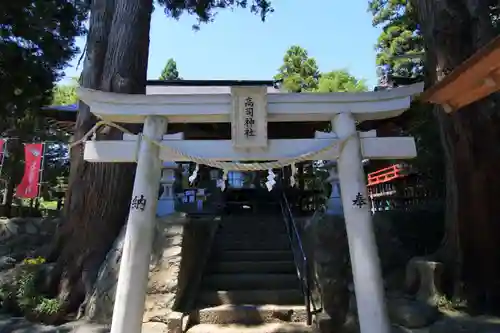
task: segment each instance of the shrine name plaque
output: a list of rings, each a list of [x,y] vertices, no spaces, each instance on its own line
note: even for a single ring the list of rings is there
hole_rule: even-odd
[[[231,87],[232,103],[231,122],[233,147],[237,149],[267,148],[268,143],[267,136],[267,87],[264,86],[260,87]]]

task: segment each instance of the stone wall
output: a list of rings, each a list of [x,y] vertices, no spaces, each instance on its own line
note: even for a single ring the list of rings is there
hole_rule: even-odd
[[[190,220],[183,214],[175,214],[158,220],[157,229],[153,245],[145,307],[143,322],[156,322],[167,323],[169,314],[173,311],[173,307],[178,291],[179,276],[182,258],[182,250],[185,226]]]
[[[424,209],[426,210],[396,211],[378,212],[373,215],[373,222],[383,271],[385,275],[399,269],[404,268],[409,259],[416,256],[424,256],[433,253],[440,245],[444,232],[444,212],[439,209]]]
[[[198,259],[209,253],[210,241],[204,241],[210,238],[210,228],[217,228],[215,223],[199,223],[199,221],[191,221],[185,214],[176,213],[169,216],[158,219],[151,259],[149,278],[143,321],[145,325],[168,325],[172,314],[181,304],[181,300],[186,299],[184,295],[188,289],[187,284],[192,287],[189,281],[196,280],[196,276],[202,272],[203,266],[199,264]],[[124,227],[101,267],[92,295],[87,300],[85,306],[85,317],[90,320],[107,325],[111,322],[114,301],[125,232]],[[211,217],[206,220],[213,220]]]
[[[437,317],[437,312],[435,308],[404,295],[404,288],[401,283],[404,279],[405,268],[408,261],[412,256],[428,251],[439,244],[440,235],[439,230],[440,226],[433,225],[439,223],[438,214],[433,212],[409,212],[405,214],[375,214],[373,218],[374,231],[381,263],[387,297],[386,304],[391,323],[408,328],[418,328],[427,326],[433,323]],[[318,283],[317,287],[312,290],[316,299],[322,302],[324,312],[316,318],[322,332],[338,331],[340,327],[350,332],[350,326],[357,326],[357,315],[356,302],[352,282],[348,242],[343,216],[318,214],[299,225],[307,255],[311,262],[311,273],[316,279]],[[417,248],[420,242],[425,243],[427,247]],[[430,230],[437,231],[430,235],[426,235]],[[353,332],[357,332],[360,328],[356,328]]]
[[[45,213],[55,213],[55,215],[51,214],[49,216],[58,216],[60,212],[59,211],[47,210],[47,209],[24,206],[22,202],[18,202],[17,204],[10,207],[4,205],[0,205],[0,216],[11,216],[17,218],[40,218],[43,216],[41,211],[45,211]],[[13,198],[17,201],[21,201],[21,199]]]
[[[61,219],[47,218],[16,218],[9,219],[5,218],[0,218],[0,270],[5,266],[12,266],[23,259],[37,254],[40,248],[50,243],[51,239],[59,225]]]
[[[174,306],[174,310],[186,313],[191,311],[198,292],[206,263],[208,260],[214,239],[220,220],[219,218],[192,218],[184,228],[182,248],[182,264],[178,279],[178,293],[179,297],[177,297]]]
[[[350,295],[348,287],[351,278],[349,252],[344,220],[343,216],[316,214],[314,217],[302,224],[301,229],[302,236],[310,267],[310,275],[314,279],[311,283],[312,290],[315,303],[323,308],[323,313],[317,318],[320,318],[321,331],[331,332],[337,330],[343,326],[349,310],[349,301]]]

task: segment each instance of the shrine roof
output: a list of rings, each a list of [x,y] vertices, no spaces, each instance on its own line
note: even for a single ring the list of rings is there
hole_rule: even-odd
[[[277,81],[271,80],[187,80],[182,79],[182,80],[147,80],[147,86],[186,86],[197,87],[220,86],[277,86]]]
[[[275,93],[280,92],[276,81],[270,80],[148,80],[146,87],[146,95],[169,95],[212,94],[229,94],[232,86],[268,86],[267,93]],[[78,109],[78,104],[70,105],[56,105],[44,107],[41,111],[41,115],[59,121],[76,121],[76,117]]]
[[[238,86],[267,86],[267,93],[279,93],[280,91],[275,81],[239,81],[217,80],[204,81],[192,80],[187,81],[183,80],[169,81],[158,81],[148,81],[146,88],[146,95],[187,95],[210,94],[229,94],[231,90],[231,87]]]
[[[228,106],[231,93],[231,87],[238,86],[265,86],[271,103],[275,105],[286,101],[295,103],[299,102],[313,102],[312,106],[325,102],[329,103],[323,107],[332,108],[331,102],[338,103],[353,103],[357,106],[365,108],[371,104],[383,104],[379,106],[385,108],[395,102],[399,105],[395,111],[384,112],[383,117],[400,115],[408,106],[410,96],[421,91],[420,84],[402,87],[376,92],[354,93],[310,94],[305,93],[299,94],[282,94],[278,83],[272,80],[262,81],[234,80],[180,80],[170,81],[148,80],[146,90],[146,94],[149,98],[162,99],[162,95],[170,99],[188,98],[190,94],[196,100],[202,99],[210,95],[217,100],[224,99],[224,108]],[[52,106],[46,107],[41,110],[42,115],[48,118],[49,122],[54,123],[68,132],[72,132],[78,109],[77,104],[72,105]],[[324,119],[307,119],[308,123],[303,123],[298,118],[296,122],[289,118],[285,132],[292,131],[294,136],[305,137],[310,137],[314,132],[325,126]],[[175,123],[170,124],[168,129],[186,131],[192,131],[191,127],[197,127],[197,131],[201,131],[206,134],[209,129],[216,125],[217,132],[223,132],[230,136],[230,124],[223,119],[221,123],[215,124],[201,124]],[[271,121],[268,128],[272,132],[282,126]],[[283,130],[279,130],[278,138],[283,136]],[[102,93],[108,96],[115,95],[108,93]],[[147,96],[139,96],[133,98],[143,98]],[[379,126],[368,126],[374,128]],[[123,98],[128,96],[119,96]]]
[[[500,36],[493,40],[462,63],[440,81],[425,91],[420,96],[421,101],[442,105],[445,111],[449,113],[457,110],[500,90]]]
[[[70,105],[56,105],[48,106],[44,107],[40,110],[42,115],[49,118],[54,118],[58,120],[65,121],[75,121],[78,109],[78,104],[72,104]]]
[[[191,93],[187,92],[175,93],[166,93],[162,91],[153,94],[150,87],[148,93],[143,95],[128,95],[82,88],[77,89],[81,99],[91,107],[93,113],[99,117],[107,120],[125,123],[142,123],[146,115],[161,115],[169,118],[169,123],[181,123],[228,122],[232,109],[234,86],[227,86],[215,93]],[[268,111],[270,122],[290,122],[331,121],[332,114],[339,113],[352,112],[357,121],[362,121],[370,119],[379,119],[396,117],[405,111],[410,105],[412,98],[422,92],[424,83],[417,83],[412,85],[382,91],[362,92],[302,93],[285,93],[277,88],[267,86],[260,90],[266,92],[265,101]]]

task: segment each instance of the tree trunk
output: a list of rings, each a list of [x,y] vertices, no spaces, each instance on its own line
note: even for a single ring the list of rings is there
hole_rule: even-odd
[[[447,181],[446,235],[442,249],[439,253],[446,265],[454,271],[456,285],[463,284],[465,295],[472,306],[479,304],[491,305],[500,299],[500,265],[500,252],[497,245],[500,240],[500,226],[497,221],[500,211],[498,200],[500,196],[500,151],[497,146],[500,138],[500,111],[498,107],[498,93],[485,98],[451,114],[445,114],[439,107],[435,114],[440,125],[441,139],[445,154]],[[485,1],[471,0],[411,0],[416,10],[426,45],[428,75],[427,80],[428,86],[437,82],[493,38],[495,34],[489,15],[489,9]]]
[[[9,177],[6,183],[5,195],[3,204],[3,208],[2,215],[8,218],[12,218],[12,208],[15,189],[15,182],[12,176],[10,177]]]
[[[65,199],[64,211],[65,221],[54,242],[54,248],[49,259],[56,261],[56,268],[54,272],[54,284],[57,288],[58,297],[63,303],[62,315],[75,312],[90,292],[100,266],[127,218],[135,170],[135,164],[92,164],[82,161],[83,146],[73,147],[71,154],[71,169],[68,192]],[[81,83],[83,87],[121,93],[145,93],[149,43],[149,34],[152,5],[152,0],[93,0],[92,4],[87,43],[87,51]],[[95,118],[91,114],[88,106],[81,102],[75,132],[75,141],[80,138],[95,124]],[[100,134],[99,139],[114,139],[121,138],[121,133],[107,128],[106,133]]]
[[[9,159],[6,159],[4,166],[4,172],[8,175],[6,183],[5,194],[3,204],[3,215],[10,218],[13,214],[12,209],[16,187],[20,182],[23,176],[24,170],[24,148],[20,139],[9,139]],[[12,136],[17,137],[20,135],[16,132]],[[22,213],[22,208],[19,207],[18,211]]]

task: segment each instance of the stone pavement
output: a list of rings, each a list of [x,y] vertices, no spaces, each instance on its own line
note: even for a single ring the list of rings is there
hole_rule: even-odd
[[[311,333],[315,331],[313,329],[302,324],[292,323],[269,323],[265,324],[256,326],[230,325],[221,325],[205,324],[197,325],[188,330],[187,333]]]
[[[393,328],[393,332],[403,333],[500,333],[500,318],[484,316],[472,317],[466,315],[458,312],[444,312],[442,318],[429,327],[420,329],[410,329],[399,327],[396,329]],[[0,314],[0,333],[109,333],[109,328],[103,325],[94,324],[83,321],[72,322],[58,326],[40,325],[42,324],[32,323],[23,318],[17,317],[12,317]],[[311,328],[305,327],[302,325],[290,325],[270,324],[259,327],[244,327],[233,325],[228,325],[224,327],[213,325],[199,325],[190,329],[188,333],[295,333],[310,332]],[[167,333],[166,325],[162,323],[154,323],[150,322],[143,326],[143,333]],[[353,333],[357,332],[356,328]]]
[[[6,315],[0,314],[0,333],[109,333],[109,327],[105,325],[94,324],[83,320],[71,322],[58,326],[45,325],[36,323],[32,323],[21,317],[13,317]],[[163,323],[148,322],[143,324],[142,333],[167,333],[167,325]]]
[[[12,317],[5,315],[0,315],[0,333],[108,333],[109,329],[102,325],[98,325],[80,321],[68,323],[60,326],[56,326],[44,325],[30,322],[21,317]]]

